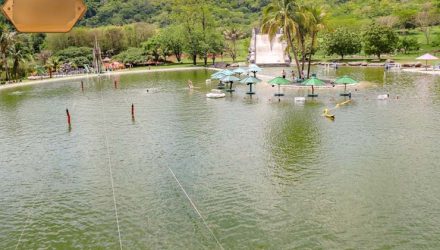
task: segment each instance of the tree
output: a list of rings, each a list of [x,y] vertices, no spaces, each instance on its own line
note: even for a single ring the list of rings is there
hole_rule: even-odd
[[[141,48],[135,48],[131,47],[133,48],[128,48],[128,49],[113,57],[113,58],[122,62],[125,64],[130,63],[128,64],[136,65],[140,65],[146,62],[148,57],[147,58],[147,54],[145,50]]]
[[[162,41],[169,51],[175,56],[177,61],[181,63],[183,51],[184,50],[185,40],[183,39],[184,33],[183,27],[180,25],[173,25],[163,29],[161,32]]]
[[[436,13],[432,10],[434,9],[431,3],[428,2],[423,5],[422,11],[418,13],[415,17],[415,21],[418,26],[422,31],[424,34],[426,40],[426,44],[430,45],[431,39],[431,26],[437,21],[438,17],[437,13]]]
[[[380,26],[376,24],[372,24],[365,29],[362,35],[363,39],[363,44],[365,53],[369,55],[376,55],[380,59],[382,54],[389,53],[393,52],[396,47],[398,41],[398,37],[394,30],[388,27]]]
[[[311,66],[312,56],[314,53],[317,41],[317,37],[319,32],[325,28],[326,22],[326,14],[322,9],[322,8],[315,6],[309,6],[308,8],[307,6],[308,15],[307,19],[308,23],[308,29],[310,37],[310,41],[309,56],[308,61],[307,78],[311,77],[310,76],[310,70]]]
[[[59,67],[61,64],[61,62],[59,58],[57,57],[52,57],[51,56],[44,66],[49,74],[49,78],[52,78],[54,72],[58,71]]]
[[[13,79],[17,80],[18,78],[18,74],[20,66],[20,64],[25,62],[25,60],[28,56],[29,51],[27,49],[20,40],[11,47],[10,52],[9,51],[12,61],[13,61],[12,72]]]
[[[16,40],[15,41],[16,36],[16,32],[10,31],[9,32],[8,28],[4,25],[0,27],[0,51],[2,58],[3,69],[6,75],[5,79],[6,79],[7,82],[10,78],[8,63],[8,58],[10,50],[11,46],[12,47]]]
[[[214,65],[217,57],[218,55],[222,55],[224,52],[226,48],[224,39],[219,33],[215,33],[210,36],[208,41],[209,47],[209,52],[211,55],[212,60],[212,64]]]
[[[88,47],[69,47],[65,49],[57,52],[55,55],[61,62],[66,63],[71,63],[81,67],[84,65],[89,65],[92,63],[93,59],[93,49]]]
[[[405,55],[406,54],[411,51],[416,51],[420,49],[420,45],[415,37],[407,37],[405,36],[399,40],[398,47],[398,49],[402,51]]]
[[[294,0],[273,0],[264,10],[262,24],[261,28],[263,33],[267,33],[272,41],[276,36],[279,30],[282,30],[286,40],[287,40],[290,49],[293,53],[299,76],[302,74],[298,58],[298,54],[296,48],[294,44],[294,34],[298,34],[298,25],[295,20],[296,19],[295,14],[297,10],[298,6]]]
[[[161,55],[161,43],[160,39],[158,35],[154,36],[142,44],[143,49],[146,51],[147,55],[150,55],[153,59],[156,64],[159,62]]]
[[[40,53],[36,54],[36,58],[39,60],[42,65],[45,65],[47,61],[52,55],[53,54],[52,51],[48,50],[42,50]]]
[[[345,55],[350,55],[359,53],[362,49],[361,38],[357,33],[350,30],[346,28],[338,28],[333,32],[329,33],[324,36],[323,42],[323,46],[324,50],[327,55],[331,55],[336,54],[340,56],[343,61]]]
[[[184,30],[185,46],[186,51],[192,58],[193,64],[197,65],[197,56],[199,55],[204,59],[205,65],[207,64],[208,54],[207,40],[210,34],[216,30],[216,26],[211,9],[213,5],[210,0],[175,0],[173,12],[174,20],[176,24],[181,24]]]
[[[242,39],[246,37],[246,34],[239,29],[235,27],[233,27],[227,29],[223,31],[224,39],[228,42],[226,48],[232,59],[234,63],[235,62],[237,57],[237,41]]]
[[[35,53],[39,53],[41,50],[43,46],[46,36],[46,34],[42,33],[34,33],[30,35],[30,40],[32,47],[32,52]]]

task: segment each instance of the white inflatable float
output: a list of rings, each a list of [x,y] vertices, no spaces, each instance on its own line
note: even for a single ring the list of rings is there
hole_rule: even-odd
[[[206,97],[209,98],[216,99],[220,98],[224,98],[226,95],[226,94],[222,92],[223,91],[216,89],[211,90],[211,93],[206,94]]]

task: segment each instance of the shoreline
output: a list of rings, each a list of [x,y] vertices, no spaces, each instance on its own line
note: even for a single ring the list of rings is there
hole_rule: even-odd
[[[149,69],[146,68],[142,69],[127,70],[107,72],[102,74],[90,74],[76,75],[56,78],[36,80],[26,80],[20,83],[15,83],[0,85],[0,91],[10,89],[29,86],[49,83],[53,82],[83,79],[105,76],[123,75],[162,72],[184,71],[195,70],[201,70],[203,69],[217,71],[223,70],[219,68],[196,66],[198,67],[179,67],[171,68]],[[433,75],[440,75],[440,70],[436,71],[419,69],[401,69],[402,72],[417,73]],[[296,89],[300,89],[309,88],[308,86],[292,85],[285,85],[284,87]],[[259,77],[264,81],[268,81],[274,76],[259,74]],[[335,88],[331,86],[316,86],[317,89],[322,88],[322,89]],[[348,85],[352,87],[362,85],[362,80],[360,83],[353,85]],[[339,87],[339,84],[334,87]]]
[[[204,69],[215,70],[211,68],[199,67],[177,67],[175,68],[149,69],[130,70],[120,71],[116,71],[108,72],[101,74],[90,74],[76,75],[64,77],[36,80],[27,80],[20,83],[15,83],[0,85],[0,91],[10,89],[29,86],[61,81],[76,80],[81,79],[92,78],[102,76],[125,75],[130,74],[134,74],[162,72],[178,71],[199,70]]]
[[[403,72],[416,73],[426,74],[433,75],[440,75],[440,70],[432,70],[416,69],[411,69],[407,68],[409,69],[402,69]]]

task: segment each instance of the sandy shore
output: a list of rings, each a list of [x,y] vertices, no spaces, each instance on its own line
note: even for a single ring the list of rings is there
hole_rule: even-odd
[[[84,79],[101,76],[123,75],[130,74],[148,73],[159,72],[182,71],[192,70],[207,69],[203,67],[181,67],[179,68],[172,68],[150,69],[128,70],[120,71],[108,72],[101,74],[87,74],[70,76],[57,78],[37,80],[27,80],[23,82],[19,83],[15,83],[0,85],[0,91],[2,90],[34,85],[62,81],[77,80]],[[208,68],[212,70],[214,69]]]

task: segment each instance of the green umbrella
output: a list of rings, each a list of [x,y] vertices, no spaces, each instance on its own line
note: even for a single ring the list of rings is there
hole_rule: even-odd
[[[357,81],[353,79],[346,75],[344,76],[339,78],[335,80],[335,83],[338,84],[344,84],[345,86],[344,92],[346,92],[347,86],[349,84],[354,84],[358,83]]]
[[[273,79],[268,82],[269,84],[274,85],[286,85],[290,84],[290,81],[282,77],[277,77]]]
[[[307,80],[304,83],[303,81],[303,85],[307,86],[311,86],[312,88],[312,96],[314,96],[314,86],[321,86],[325,85],[325,82],[321,80],[316,77],[311,77],[311,78]]]
[[[246,84],[250,86],[250,91],[246,94],[252,95],[256,93],[252,91],[252,88],[253,84],[256,84],[260,82],[261,80],[258,79],[254,77],[250,76],[248,77],[247,77],[240,81],[242,83]]]
[[[222,82],[229,82],[230,84],[230,89],[226,91],[231,92],[233,92],[232,87],[233,82],[241,81],[240,80],[240,79],[232,75],[228,75],[221,79]]]
[[[282,85],[286,85],[290,84],[290,81],[282,77],[277,77],[273,79],[268,82],[270,84],[274,86],[274,85],[278,85],[278,93],[274,95],[277,96],[279,97],[284,95],[282,93],[281,95],[280,86]],[[280,102],[280,99],[279,100]]]

